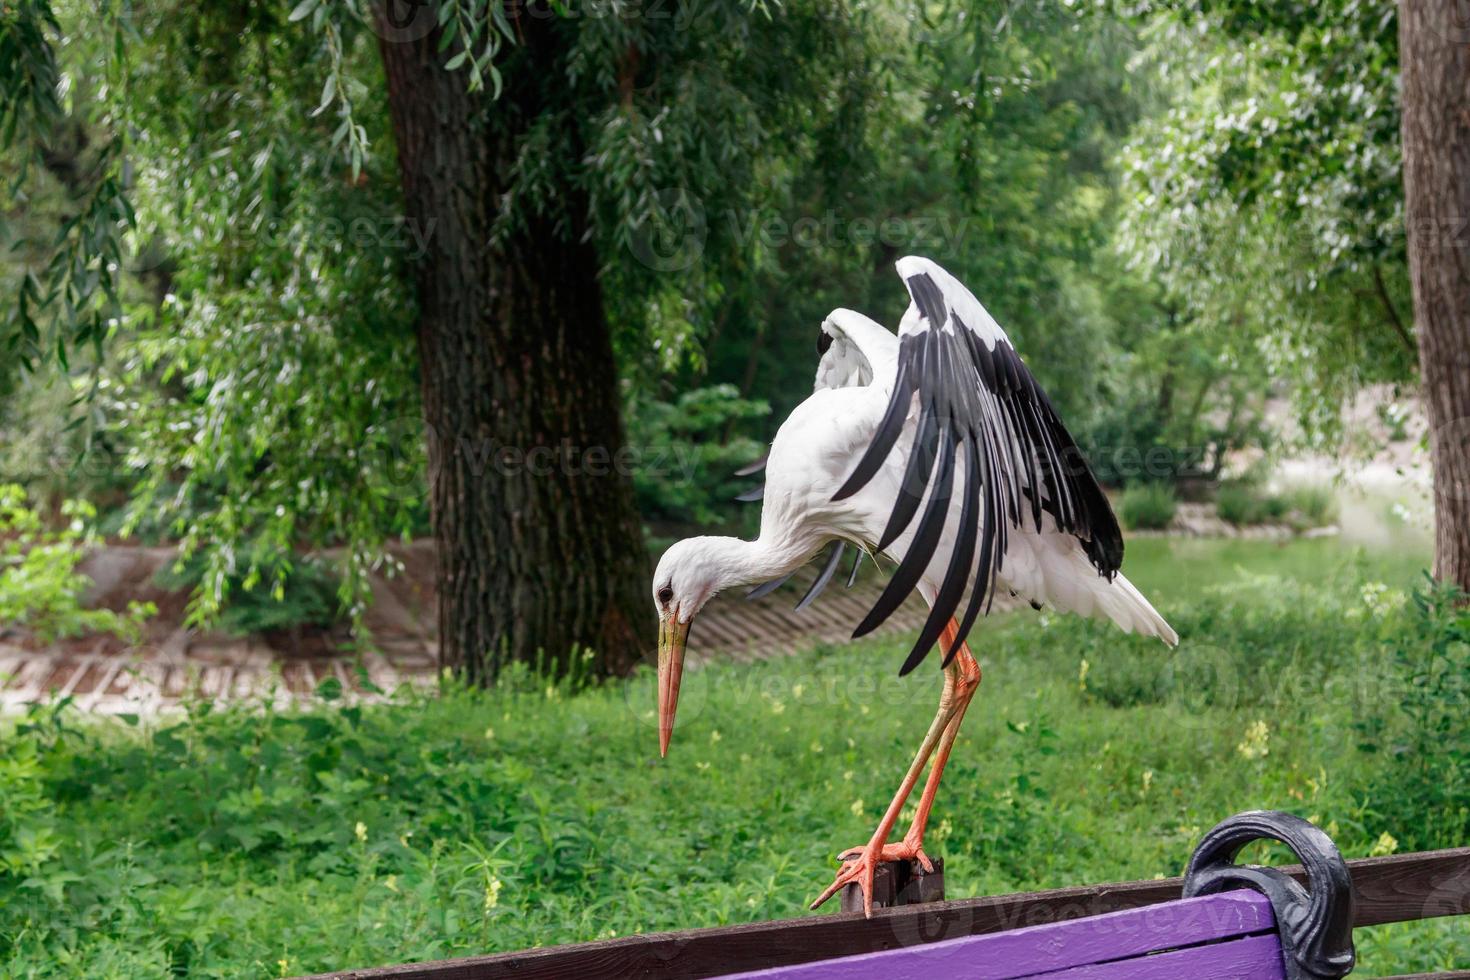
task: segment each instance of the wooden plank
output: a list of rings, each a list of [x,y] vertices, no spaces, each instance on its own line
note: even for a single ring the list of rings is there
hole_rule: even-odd
[[[1257,892],[1237,891],[1215,896],[1191,899],[1071,921],[868,954],[733,975],[724,980],[867,980],[872,977],[964,977],[968,980],[1005,980],[1053,974],[1117,960],[1135,962],[1145,954],[1262,934],[1274,936],[1275,922],[1269,901]]]
[[[1350,861],[1357,907],[1354,926],[1365,926],[1457,915],[1470,914],[1470,847],[1397,855]],[[1303,877],[1299,867],[1289,869],[1299,880]]]
[[[817,916],[639,936],[549,948],[327,974],[333,977],[456,980],[508,977],[554,980],[569,976],[654,977],[687,980],[878,951],[1073,919],[1176,900],[1181,896],[1181,878],[1086,886],[878,910],[870,921],[856,914]],[[1470,913],[1470,847],[1350,861],[1356,893],[1355,927]],[[1282,869],[1302,878],[1300,867]]]

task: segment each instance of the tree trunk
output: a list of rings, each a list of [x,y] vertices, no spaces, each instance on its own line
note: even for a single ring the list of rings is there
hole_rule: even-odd
[[[440,53],[438,27],[387,21],[380,10],[377,21],[408,222],[428,239],[427,251],[415,270],[424,413],[429,438],[431,511],[438,550],[440,662],[476,683],[489,683],[509,661],[540,661],[560,669],[576,647],[595,652],[595,670],[607,674],[630,670],[654,632],[647,563],[624,450],[615,364],[597,276],[597,256],[585,239],[589,202],[567,179],[538,214],[522,205],[512,222],[497,228],[498,213],[514,183],[515,154],[530,124],[555,111],[558,21],[521,6],[516,21],[522,43],[506,46],[500,66],[506,85],[500,97],[468,91],[468,73],[442,68],[459,44]],[[574,167],[583,154],[574,129],[553,125],[554,166]],[[387,13],[433,19],[437,4],[397,5]]]
[[[1410,266],[1423,395],[1428,420],[1433,467],[1436,539],[1434,575],[1470,591],[1470,26],[1457,11],[1462,5],[1441,0],[1404,0],[1399,7],[1404,177]]]

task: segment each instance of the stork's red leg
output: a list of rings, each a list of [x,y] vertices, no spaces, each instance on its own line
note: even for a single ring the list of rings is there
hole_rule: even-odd
[[[962,648],[944,672],[945,676],[938,712],[896,794],[867,845],[843,853],[844,862],[834,881],[811,906],[815,909],[850,882],[857,882],[863,893],[865,914],[871,915],[873,879],[877,866],[885,860],[920,859],[927,869],[933,866],[922,852],[922,836],[943,769],[965,711],[979,683],[980,669],[967,648]],[[902,842],[888,845],[887,839],[926,764],[937,749],[939,753],[924,790],[914,822]],[[955,638],[958,626],[952,621],[941,636],[941,650],[947,650]]]
[[[966,712],[980,683],[981,673],[978,663],[966,645],[962,645],[952,664],[958,666],[961,678],[956,687],[959,703],[936,748],[927,780],[910,827],[900,843],[884,845],[882,860],[918,860],[926,871],[932,871],[934,866],[922,849],[923,838],[944,769]]]

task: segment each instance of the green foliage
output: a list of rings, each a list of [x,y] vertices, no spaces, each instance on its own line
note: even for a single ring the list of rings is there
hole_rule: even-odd
[[[1279,497],[1267,492],[1258,484],[1252,481],[1236,480],[1222,484],[1216,498],[1216,504],[1219,515],[1223,520],[1236,525],[1252,525],[1280,521],[1286,513],[1286,503]]]
[[[1362,735],[1360,750],[1385,755],[1394,767],[1392,780],[1382,776],[1371,794],[1377,815],[1386,825],[1403,827],[1404,833],[1395,835],[1406,850],[1434,847],[1426,841],[1463,840],[1470,836],[1470,731],[1465,724],[1466,704],[1470,694],[1470,612],[1462,592],[1426,577],[1426,584],[1414,594],[1415,629],[1393,639],[1390,645],[1398,704],[1381,705],[1358,725]],[[1365,599],[1380,604],[1396,599],[1378,587],[1369,592],[1365,586]]]
[[[0,340],[12,360],[26,370],[53,356],[66,366],[70,350],[88,345],[98,353],[120,314],[124,232],[136,221],[124,190],[125,137],[115,131],[94,142],[81,133],[82,121],[71,117],[67,95],[72,85],[54,48],[64,33],[50,0],[23,0],[0,11],[0,162],[7,164],[0,205],[23,212],[30,203],[30,181],[59,183],[69,200],[45,236],[18,236],[7,226],[0,243],[13,246],[18,268],[13,271],[16,300],[0,321]],[[94,16],[97,61],[92,70],[100,85],[121,84],[124,71],[114,52],[124,29],[115,11],[104,6]],[[125,122],[103,110],[97,115],[113,127]]]
[[[326,564],[316,559],[293,559],[269,590],[258,582],[247,582],[244,574],[238,572],[226,582],[223,591],[227,598],[214,622],[219,628],[236,636],[307,627],[326,628],[340,619],[342,583]],[[205,556],[196,554],[174,566],[161,569],[157,577],[160,585],[170,589],[198,589],[209,570]],[[259,563],[251,559],[247,564],[252,567]]]
[[[117,531],[167,535],[206,563],[191,605],[192,620],[207,623],[222,613],[232,582],[279,592],[301,550],[340,547],[337,567],[350,615],[361,618],[369,568],[387,560],[382,541],[426,527],[425,434],[420,418],[406,268],[433,229],[412,229],[397,217],[394,161],[375,157],[348,179],[333,143],[333,122],[310,111],[321,99],[320,69],[372,77],[377,68],[376,39],[363,28],[323,41],[290,24],[285,6],[28,5],[20,12],[42,26],[18,34],[23,64],[54,63],[70,96],[30,110],[10,152],[16,160],[39,159],[6,191],[25,196],[19,226],[5,228],[11,258],[0,274],[19,294],[17,315],[37,318],[38,327],[14,327],[28,364],[52,352],[69,405],[36,398],[33,385],[14,394],[32,403],[0,414],[3,430],[65,434],[47,446],[46,475],[68,493],[105,491],[126,498],[125,516],[108,521]],[[373,108],[352,121],[362,139],[385,139],[388,122],[382,99],[365,99],[364,82],[352,78],[340,94]],[[71,311],[48,331],[31,296]],[[85,339],[93,342],[85,377],[67,361]],[[126,200],[113,174],[126,147]],[[90,323],[105,312],[109,345]],[[28,427],[45,407],[55,417]],[[76,336],[60,335],[67,322],[78,324]]]
[[[1177,508],[1177,500],[1172,487],[1161,483],[1147,483],[1127,488],[1120,501],[1119,511],[1125,526],[1132,529],[1166,529],[1173,519]]]
[[[670,402],[648,400],[633,403],[628,410],[628,441],[635,460],[633,475],[640,511],[648,518],[688,524],[708,525],[732,522],[740,507],[733,496],[759,483],[760,475],[742,480],[735,477],[735,471],[759,457],[763,449],[750,438],[729,435],[740,421],[763,418],[769,413],[768,403],[740,398],[734,386],[721,385],[687,391]]]
[[[46,812],[51,807],[43,780],[42,752],[35,739],[24,739],[0,756],[0,797],[6,801],[0,812],[0,879],[23,880],[38,872],[55,858],[59,846],[54,823]]]
[[[1340,407],[1362,385],[1412,380],[1417,366],[1409,298],[1400,171],[1396,18],[1393,6],[1344,0],[1307,5],[1165,0],[1138,5],[1150,43],[1148,63],[1169,101],[1137,126],[1120,158],[1128,200],[1120,225],[1119,243],[1133,265],[1156,272],[1174,302],[1213,337],[1213,346],[1235,371],[1285,380],[1310,438],[1341,439]]]
[[[523,672],[493,691],[444,690],[372,706],[336,702],[308,711],[238,704],[126,727],[39,708],[7,737],[1,772],[0,854],[0,933],[11,971],[28,975],[287,975],[800,914],[833,869],[832,854],[867,837],[933,711],[938,669],[891,677],[906,644],[901,636],[742,665],[715,664],[688,674],[670,759],[654,760],[653,677],[579,690]],[[1442,747],[1458,744],[1453,672],[1464,669],[1464,625],[1446,609],[1420,612],[1397,588],[1370,581],[1381,569],[1326,571],[1312,541],[1302,543],[1320,576],[1252,579],[1162,606],[1185,640],[1176,653],[1087,621],[1019,613],[994,620],[984,634],[985,680],[948,769],[928,841],[945,858],[952,897],[1177,874],[1203,831],[1228,814],[1253,807],[1285,808],[1323,825],[1351,858],[1400,847],[1450,846],[1463,840],[1464,770]],[[1470,955],[1462,926],[1452,921],[1356,933],[1364,972],[1388,974],[1447,968]],[[1131,574],[1190,579],[1195,566],[1173,559]],[[1362,719],[1382,717],[1374,752],[1358,748]],[[1125,697],[1119,687],[1138,675],[1148,679],[1148,698]],[[1424,820],[1436,800],[1449,816]]]
[[[105,609],[84,609],[82,598],[91,581],[76,570],[93,540],[89,529],[96,512],[86,502],[68,501],[61,508],[67,523],[62,530],[47,530],[37,512],[29,507],[24,491],[19,486],[0,484],[0,623],[25,627],[44,642],[85,633],[108,633],[135,640],[143,620],[157,611],[151,604],[132,602],[125,614]]]
[[[1298,528],[1309,528],[1322,527],[1332,523],[1337,518],[1337,497],[1330,486],[1300,484],[1286,488],[1281,495],[1286,508],[1288,519]]]
[[[1303,484],[1288,487],[1279,493],[1268,491],[1257,477],[1248,476],[1222,483],[1216,498],[1217,511],[1222,519],[1236,525],[1252,525],[1268,523],[1286,523],[1299,530],[1323,527],[1335,519],[1337,510],[1336,497],[1330,487]]]

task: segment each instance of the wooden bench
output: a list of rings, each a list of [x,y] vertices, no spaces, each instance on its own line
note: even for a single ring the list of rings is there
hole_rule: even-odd
[[[729,975],[729,980],[858,980],[881,977],[966,978],[970,980],[1016,980],[1023,977],[1080,980],[1176,980],[1180,978],[1259,978],[1263,980],[1335,980],[1350,973],[1355,963],[1352,935],[1353,892],[1349,869],[1331,839],[1308,822],[1284,813],[1246,813],[1230,819],[1207,834],[1190,861],[1180,900],[1069,921],[894,950]],[[1234,859],[1242,848],[1262,838],[1286,842],[1303,862],[1306,886],[1276,869],[1234,865]]]
[[[1278,813],[1245,813],[1226,821],[1203,837],[1182,879],[1121,883],[883,909],[867,920],[859,914],[842,914],[678,932],[327,975],[340,980],[461,980],[624,977],[789,980],[859,980],[863,978],[1051,978],[1071,980],[1225,980],[1231,978],[1310,980],[1348,975],[1354,965],[1352,927],[1470,914],[1470,848],[1344,862],[1327,836],[1301,819]],[[1284,841],[1304,864],[1280,869],[1236,866],[1233,859],[1246,844],[1262,838]],[[1470,980],[1470,970],[1433,976]]]

